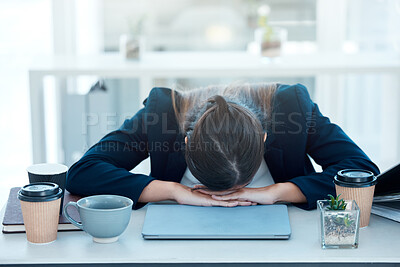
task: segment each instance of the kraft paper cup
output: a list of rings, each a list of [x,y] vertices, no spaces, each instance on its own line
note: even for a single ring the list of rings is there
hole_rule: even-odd
[[[336,190],[336,194],[341,196],[340,198],[347,200],[355,200],[360,209],[360,227],[365,227],[369,225],[370,216],[374,193],[376,182],[377,184],[377,179],[372,172],[364,170],[352,169],[348,169],[337,172],[339,173],[334,177],[334,181]]]
[[[18,193],[19,200],[20,200],[27,240],[32,243],[37,244],[44,244],[52,242],[56,240],[59,220],[59,213],[62,191],[57,184],[40,182],[42,183],[34,183],[24,186]]]

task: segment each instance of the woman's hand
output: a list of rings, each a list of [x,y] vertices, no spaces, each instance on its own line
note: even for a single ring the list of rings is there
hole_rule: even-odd
[[[216,200],[223,200],[230,201],[234,200],[245,201],[251,201],[252,203],[263,204],[273,204],[277,202],[277,198],[273,189],[273,185],[270,186],[258,188],[243,188],[239,189],[235,192],[229,194],[221,195],[211,195],[212,198]]]
[[[289,182],[285,183],[279,183],[264,187],[258,188],[240,188],[233,192],[231,191],[215,192],[204,189],[199,189],[198,191],[204,194],[210,195],[213,199],[217,200],[228,201],[232,201],[236,200],[261,204],[273,204],[279,201],[299,203],[307,201],[305,197],[298,187],[292,183]]]
[[[173,199],[180,204],[192,205],[199,206],[219,206],[228,207],[243,206],[247,206],[252,205],[252,201],[246,201],[235,199],[229,200],[215,199],[210,195],[199,192],[199,190],[193,190],[192,188],[176,183],[173,192]]]
[[[276,198],[274,190],[273,185],[265,187],[257,188],[241,188],[234,191],[225,191],[221,192],[211,191],[204,189],[199,189],[198,191],[203,194],[207,194],[216,200],[231,201],[237,200],[238,201],[244,201],[251,202],[252,205],[259,204],[273,204],[276,202]]]

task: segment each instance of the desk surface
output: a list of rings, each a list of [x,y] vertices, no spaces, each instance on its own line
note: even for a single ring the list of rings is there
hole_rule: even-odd
[[[370,225],[366,228],[360,230],[359,249],[324,250],[320,248],[319,231],[319,215],[317,210],[306,211],[290,206],[289,211],[290,222],[292,227],[292,236],[290,240],[233,240],[229,241],[218,240],[188,241],[168,240],[144,240],[141,236],[141,231],[144,219],[146,208],[132,212],[131,220],[127,229],[116,243],[108,244],[98,244],[93,242],[90,236],[83,232],[60,232],[55,242],[47,245],[34,245],[27,242],[24,234],[0,234],[0,264],[64,263],[205,263],[274,263],[281,262],[290,263],[295,262],[304,263],[327,262],[345,262],[349,263],[364,262],[387,263],[400,262],[400,224],[377,216],[372,215]],[[3,217],[4,208],[0,216]]]

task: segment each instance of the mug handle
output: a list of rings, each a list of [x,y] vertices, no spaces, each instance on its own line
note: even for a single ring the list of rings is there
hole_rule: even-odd
[[[80,223],[75,220],[69,215],[67,210],[68,206],[74,206],[79,212],[78,206],[76,202],[70,202],[65,205],[63,211],[64,209],[64,214],[67,219],[74,225],[80,229],[84,230],[83,229],[83,227],[82,223]]]

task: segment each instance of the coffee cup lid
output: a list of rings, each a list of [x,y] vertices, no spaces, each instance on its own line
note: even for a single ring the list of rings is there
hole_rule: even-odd
[[[18,194],[18,198],[21,200],[29,202],[42,202],[55,200],[61,197],[62,195],[62,191],[57,184],[48,182],[35,182],[37,183],[33,183],[26,185],[19,190]]]
[[[376,184],[377,182],[377,177],[370,171],[359,169],[346,169],[338,172],[336,176],[334,178],[334,183],[337,185],[345,187],[368,187]]]

